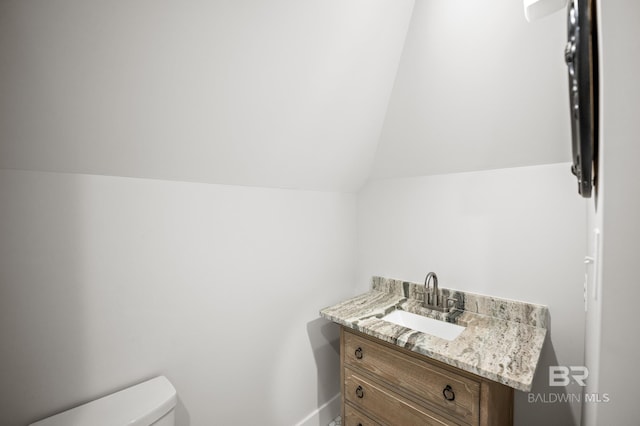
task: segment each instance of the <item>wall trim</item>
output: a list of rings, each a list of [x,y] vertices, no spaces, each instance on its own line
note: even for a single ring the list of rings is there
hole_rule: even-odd
[[[296,424],[296,426],[326,426],[334,419],[340,415],[341,405],[340,393],[338,393],[328,401],[313,411],[301,421]]]

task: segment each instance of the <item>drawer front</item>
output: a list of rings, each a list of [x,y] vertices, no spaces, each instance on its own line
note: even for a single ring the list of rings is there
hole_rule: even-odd
[[[375,422],[355,408],[348,404],[345,404],[345,409],[344,418],[342,424],[345,426],[381,426]]]
[[[364,377],[346,367],[344,387],[346,406],[350,403],[363,412],[370,414],[385,424],[408,426],[416,425],[425,426],[432,426],[457,425],[442,417],[406,399],[374,381]]]
[[[345,350],[344,359],[345,365],[352,365],[367,371],[422,400],[471,425],[479,424],[480,383],[476,381],[430,364],[426,361],[421,360],[348,332],[344,332],[344,346]]]

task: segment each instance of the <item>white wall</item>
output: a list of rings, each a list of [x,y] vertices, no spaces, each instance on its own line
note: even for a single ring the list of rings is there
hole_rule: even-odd
[[[640,147],[638,140],[640,125],[638,120],[640,91],[640,31],[637,25],[637,18],[640,14],[640,6],[637,2],[621,1],[616,2],[598,1],[600,50],[600,104],[601,108],[599,186],[597,203],[590,202],[590,235],[594,227],[601,231],[601,244],[596,270],[591,269],[589,308],[587,318],[586,350],[585,357],[590,373],[587,389],[588,393],[608,394],[610,402],[584,404],[584,426],[613,425],[634,425],[638,423],[637,387],[640,376],[637,364],[640,343],[638,339],[637,312],[630,304],[640,297],[640,288],[638,284],[638,242],[640,238],[640,181],[637,176]]]
[[[546,341],[532,392],[559,392],[547,387],[548,365],[583,365],[584,314],[583,289],[586,217],[584,201],[577,196],[575,178],[569,173],[569,163],[401,179],[374,180],[368,183],[358,195],[358,259],[357,282],[361,291],[368,287],[372,274],[422,282],[427,272],[436,271],[442,286],[547,305],[551,316],[550,338]],[[564,424],[580,424],[580,404],[529,404],[526,393],[516,392],[515,419],[517,425]],[[563,391],[580,393],[580,389],[572,386]]]
[[[356,190],[366,178],[374,156],[413,5],[413,0],[241,0],[230,1],[162,0],[101,1],[93,0],[2,0],[0,6],[0,168],[99,174],[216,183],[328,190]]]
[[[376,177],[403,177],[554,163],[570,161],[568,95],[563,50],[566,43],[566,14],[558,13],[532,23],[525,22],[522,0],[422,0],[416,2],[382,132],[372,175]]]
[[[22,425],[155,375],[164,373],[175,385],[179,394],[178,421],[179,426],[223,424],[290,425],[299,421],[338,392],[338,328],[319,318],[318,309],[353,295],[356,203],[355,195],[186,183],[125,178],[1,170],[0,175],[0,379],[0,423],[4,426]]]

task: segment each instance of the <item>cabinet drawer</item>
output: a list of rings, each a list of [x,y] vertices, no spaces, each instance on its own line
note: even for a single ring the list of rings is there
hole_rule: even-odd
[[[372,420],[370,418],[348,404],[345,404],[345,410],[343,422],[342,422],[344,426],[380,426],[379,424]]]
[[[344,361],[345,365],[355,366],[373,374],[382,379],[391,383],[430,405],[434,405],[443,411],[471,425],[479,425],[479,407],[480,383],[472,379],[459,375],[398,351],[348,332],[344,332]]]
[[[367,378],[345,367],[345,379],[344,388],[346,404],[350,403],[364,412],[369,413],[385,424],[392,425],[413,426],[411,425],[430,426],[457,425],[442,417],[406,399],[373,380]]]

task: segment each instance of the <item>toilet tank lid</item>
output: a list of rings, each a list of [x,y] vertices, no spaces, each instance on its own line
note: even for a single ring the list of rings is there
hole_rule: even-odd
[[[29,425],[32,426],[149,426],[174,408],[177,400],[176,391],[167,378],[163,376],[155,378],[77,407]]]

